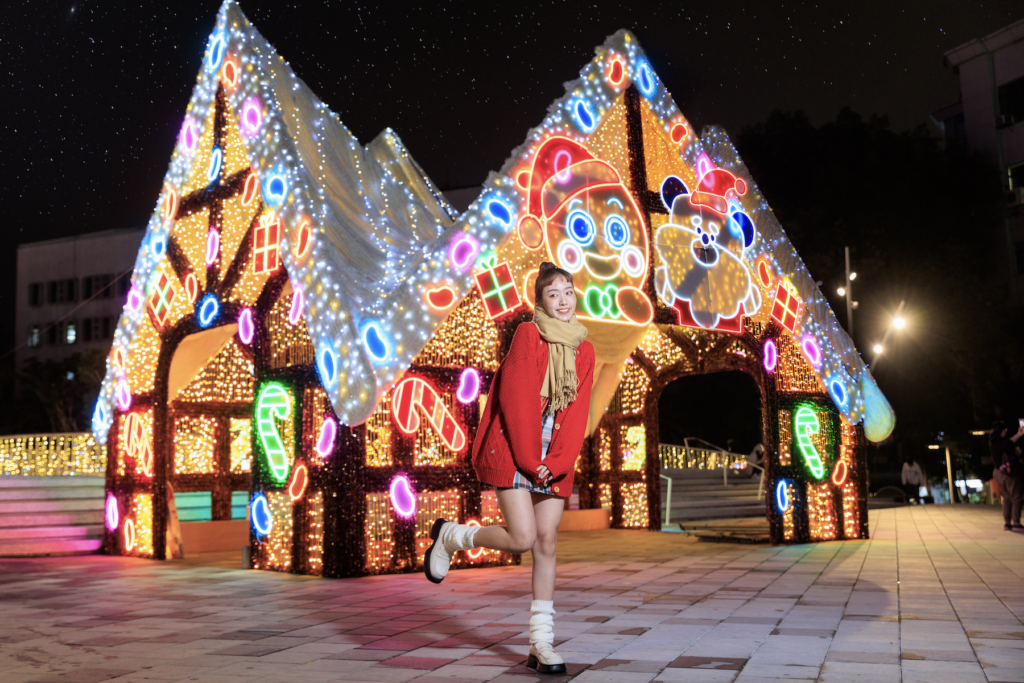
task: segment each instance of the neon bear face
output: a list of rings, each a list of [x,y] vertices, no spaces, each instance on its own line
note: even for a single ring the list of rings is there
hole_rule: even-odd
[[[660,261],[654,277],[658,294],[669,307],[683,302],[698,327],[714,329],[724,320],[734,319],[741,314],[752,315],[761,307],[760,290],[755,286],[751,273],[740,257],[742,250],[753,241],[753,224],[741,211],[728,216],[714,211],[703,212],[701,205],[695,206],[684,185],[671,175],[663,184],[662,195],[671,212],[669,222],[659,228],[654,237],[655,245]]]
[[[628,324],[647,324],[653,315],[653,306],[641,289],[647,273],[647,234],[642,215],[633,198],[611,165],[593,156],[585,147],[569,139],[556,136],[548,139],[538,150],[530,176],[528,212],[520,221],[519,235],[528,248],[536,249],[546,243],[550,260],[574,275],[574,284],[577,291],[577,316],[581,318]]]

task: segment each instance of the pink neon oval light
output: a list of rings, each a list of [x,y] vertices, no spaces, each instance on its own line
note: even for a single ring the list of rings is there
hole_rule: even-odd
[[[808,361],[815,367],[819,367],[822,362],[822,355],[821,350],[817,342],[813,337],[807,336],[801,341],[801,348]]]
[[[775,342],[772,340],[767,340],[764,346],[764,367],[769,372],[773,372],[777,363],[777,348]]]
[[[190,156],[195,152],[198,142],[198,133],[195,122],[190,118],[187,117],[183,122],[179,137],[180,143],[184,152]]]
[[[407,476],[403,474],[399,474],[394,477],[390,485],[389,493],[393,508],[399,516],[407,519],[415,516],[416,510],[416,498],[415,493],[412,489],[411,484]]]
[[[118,406],[122,411],[126,411],[130,408],[132,397],[126,379],[122,377],[118,382],[117,387],[117,402]]]
[[[473,368],[465,368],[461,374],[460,379],[460,384],[457,393],[457,397],[460,402],[464,404],[470,403],[476,399],[479,393],[480,383],[480,377],[478,371]]]
[[[336,422],[329,416],[325,416],[320,431],[319,437],[316,446],[316,450],[321,457],[326,457],[333,451],[337,430]]]
[[[294,289],[288,320],[291,325],[296,325],[301,318],[304,301],[302,291],[301,289]]]
[[[130,290],[127,299],[127,305],[129,310],[133,313],[138,312],[142,304],[143,297],[137,286],[133,285]]]
[[[250,137],[258,134],[262,126],[263,109],[263,105],[259,97],[254,95],[246,99],[243,104],[241,112],[241,126],[243,133]]]
[[[116,529],[119,523],[119,512],[116,498],[112,495],[108,494],[106,502],[106,512],[105,516],[107,529],[113,531]]]
[[[220,243],[220,238],[219,233],[212,225],[208,233],[205,257],[207,267],[211,266],[216,260],[219,253]]]
[[[252,341],[254,334],[254,326],[252,316],[252,312],[250,308],[245,308],[240,313],[238,321],[238,332],[240,341],[245,345],[249,345]]]
[[[452,241],[449,256],[454,267],[460,271],[464,271],[471,267],[475,259],[479,252],[479,243],[475,238],[469,235],[463,234],[458,236]]]
[[[558,151],[555,155],[553,165],[555,172],[556,181],[561,184],[568,182],[571,178],[571,172],[569,169],[572,163],[572,156],[568,151],[563,149]],[[564,163],[559,162],[564,158]]]

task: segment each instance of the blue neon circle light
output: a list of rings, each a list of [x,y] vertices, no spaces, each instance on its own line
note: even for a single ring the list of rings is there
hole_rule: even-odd
[[[362,336],[364,344],[369,354],[374,362],[380,362],[386,360],[390,354],[386,336],[379,322],[375,321],[370,321],[363,326],[362,331]]]
[[[155,234],[151,239],[150,245],[155,257],[159,258],[164,255],[166,247],[166,237],[162,234]]]
[[[581,99],[576,101],[572,107],[572,115],[574,120],[584,133],[591,133],[597,126],[597,119],[592,110],[590,104],[586,101]]]
[[[215,295],[210,293],[203,297],[199,308],[198,321],[201,327],[206,328],[210,326],[216,319],[219,313],[219,303]]]
[[[222,164],[223,155],[220,147],[214,145],[211,155],[210,164],[208,171],[207,182],[212,183],[218,179]]]
[[[596,235],[596,227],[593,220],[589,214],[583,211],[571,211],[566,221],[567,230],[571,238],[581,246],[588,246],[592,244]]]
[[[841,408],[845,408],[848,401],[848,394],[844,385],[838,378],[833,378],[829,384],[829,391],[836,404]]]
[[[788,481],[783,479],[778,482],[776,489],[776,499],[778,511],[781,513],[786,511],[790,504],[788,493]]]
[[[279,173],[274,173],[267,176],[263,184],[263,194],[265,202],[270,206],[276,208],[284,201],[288,191],[288,185],[286,177]]]
[[[206,66],[209,71],[215,71],[220,65],[226,53],[226,42],[223,33],[217,33],[211,41],[207,58]]]
[[[321,350],[317,357],[317,366],[323,385],[327,388],[332,388],[337,379],[338,368],[336,355],[331,348],[324,346]]]
[[[620,215],[612,214],[607,217],[604,222],[604,237],[609,245],[617,249],[623,248],[630,240],[630,230],[625,220]]]
[[[514,211],[501,199],[496,197],[489,200],[486,205],[488,213],[494,219],[507,229],[511,228],[514,222]]]
[[[653,72],[649,64],[646,59],[641,59],[636,66],[635,75],[635,81],[642,95],[646,98],[650,98],[655,94],[656,88],[656,83],[654,79]]]
[[[269,509],[269,504],[266,497],[263,493],[258,493],[252,498],[250,513],[251,521],[253,528],[259,536],[265,536],[269,534],[273,527],[273,519]]]

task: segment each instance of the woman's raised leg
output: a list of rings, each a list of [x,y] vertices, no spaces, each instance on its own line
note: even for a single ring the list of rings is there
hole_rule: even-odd
[[[502,489],[497,492],[498,503],[506,526],[490,526],[478,528],[474,540],[474,546],[513,553],[523,553],[533,549],[537,536],[537,526],[533,501],[530,492],[519,489]]]

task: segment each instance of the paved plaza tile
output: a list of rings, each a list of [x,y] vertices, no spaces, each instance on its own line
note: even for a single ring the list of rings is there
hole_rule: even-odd
[[[190,681],[212,683],[358,681],[387,682],[604,683],[782,681],[1024,681],[1024,534],[1004,532],[997,509],[986,507],[917,506],[871,512],[872,540],[780,547],[699,541],[679,534],[618,530],[564,533],[560,540],[555,644],[568,663],[567,675],[541,676],[526,668],[530,590],[529,555],[522,566],[452,572],[439,587],[417,574],[335,580],[235,569],[236,557],[201,557],[167,563],[103,556],[0,560],[0,682]]]

